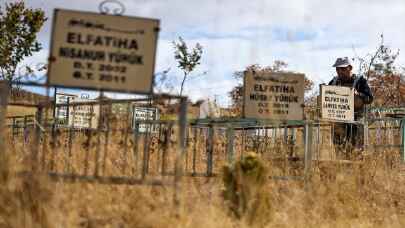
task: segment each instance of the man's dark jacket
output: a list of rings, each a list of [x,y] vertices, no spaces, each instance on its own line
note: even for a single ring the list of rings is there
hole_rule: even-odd
[[[359,96],[362,100],[364,104],[371,104],[373,100],[373,96],[370,88],[365,78],[361,76],[359,77],[355,75],[351,75],[353,76],[348,80],[344,81],[340,78],[339,77],[335,77],[330,81],[328,85],[335,85],[340,86],[351,87],[355,89],[359,94]]]
[[[338,77],[333,78],[328,84],[331,85],[350,87],[355,89],[359,93],[358,97],[360,97],[364,104],[359,107],[355,108],[355,120],[358,120],[362,116],[365,104],[371,104],[373,100],[373,96],[370,88],[365,78],[361,76],[352,75],[351,79],[344,81]],[[359,145],[363,145],[363,135],[359,133],[358,125],[354,124],[348,124],[344,123],[339,126],[344,128],[345,132],[343,141],[338,134],[334,134],[334,143],[339,145],[347,141],[354,145],[358,144]],[[339,128],[337,125],[335,129]]]

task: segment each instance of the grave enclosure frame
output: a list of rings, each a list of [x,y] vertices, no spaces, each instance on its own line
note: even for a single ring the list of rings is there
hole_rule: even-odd
[[[67,74],[68,68],[73,66],[73,77],[80,70],[85,71],[97,76],[100,70],[99,80],[104,76],[99,66],[97,71],[89,65],[98,63],[86,63],[87,68],[81,67],[77,68],[78,63],[54,57],[60,53],[54,38],[51,42],[51,53],[49,59],[48,77],[45,84],[28,81],[21,81],[1,84],[7,85],[1,91],[1,116],[0,126],[3,131],[7,119],[5,117],[7,105],[11,105],[35,108],[37,113],[32,116],[22,116],[24,124],[21,128],[20,116],[12,117],[11,129],[14,140],[22,127],[24,136],[22,142],[26,146],[29,142],[31,168],[27,167],[19,174],[24,175],[31,172],[43,171],[56,180],[122,184],[174,185],[177,190],[181,176],[181,157],[184,151],[187,107],[187,97],[167,94],[153,94],[155,60],[160,20],[107,14],[108,10],[100,14],[67,10],[55,9],[52,37],[62,34],[56,31],[55,24],[58,20],[57,15],[63,13],[72,14],[75,22],[67,21],[64,29],[82,30],[89,34],[106,33],[112,34],[109,45],[118,45],[131,43],[132,49],[138,52],[138,62],[117,65],[121,73],[126,74],[119,77],[124,82],[130,81],[132,83],[121,83],[121,87],[112,87],[105,83],[88,83],[84,85],[55,80],[59,74]],[[143,133],[144,145],[141,165],[136,161],[135,167],[141,166],[137,175],[101,175],[104,169],[99,165],[101,158],[101,133],[104,137],[104,167],[108,145],[110,129],[109,120],[101,122],[102,107],[117,104],[127,104],[129,108],[132,103],[139,102],[148,107],[155,100],[178,100],[177,121],[164,121],[160,123],[172,127],[176,126],[178,130],[177,141],[174,145],[174,157],[172,171],[173,181],[164,178],[156,179],[148,177],[150,134],[149,129]],[[55,113],[56,107],[76,108],[82,106],[93,106],[99,105],[99,117],[96,129],[77,129],[70,125],[62,127],[56,123]],[[89,89],[97,92],[101,95],[97,101],[58,104],[50,102],[50,91],[52,87],[56,96],[56,88],[75,89]],[[8,87],[11,83],[14,86],[26,86],[46,89],[46,100],[38,104],[28,104],[24,102],[8,102]],[[74,153],[74,135],[82,133],[87,136],[87,151],[85,152],[84,169],[79,172],[75,172],[70,160]],[[132,129],[132,123],[118,130],[124,135],[125,155],[128,151],[127,142],[132,139],[134,154],[136,158],[142,154],[139,150],[139,122]],[[58,162],[54,159],[61,154],[56,152],[58,148],[58,138],[60,134],[68,135],[66,144],[69,145],[65,152],[63,171],[58,170]],[[104,99],[103,92],[114,92],[135,95],[146,95],[139,98],[118,100]],[[135,32],[131,30],[126,31],[123,27],[114,26],[117,22],[126,25],[134,23],[141,27]],[[5,152],[5,136],[2,132],[0,136],[0,149]],[[89,152],[93,141],[96,142],[93,161]],[[148,42],[147,48],[141,46],[140,40]],[[98,53],[108,49],[105,47],[100,47]],[[115,42],[114,34],[122,39]],[[121,48],[118,54],[125,54],[125,50]],[[125,114],[128,118],[129,112],[128,108]],[[67,20],[65,15],[59,19]],[[107,21],[93,18],[105,18]],[[70,45],[72,50],[77,47]],[[145,121],[144,125],[151,124]],[[131,86],[136,85],[132,91]],[[61,41],[60,36],[56,41]],[[66,63],[70,64],[67,69]],[[51,114],[54,118],[49,118]],[[102,7],[100,3],[100,12]],[[136,171],[132,170],[132,174]]]
[[[197,177],[214,177],[220,174],[219,170],[223,164],[232,163],[244,154],[237,155],[236,147],[239,141],[249,146],[242,146],[243,150],[252,150],[265,155],[269,153],[270,146],[280,144],[289,148],[290,139],[296,144],[291,147],[302,146],[303,152],[300,156],[287,156],[284,161],[290,164],[302,162],[303,172],[299,175],[284,174],[270,176],[276,180],[306,180],[311,175],[318,164],[324,162],[319,154],[320,146],[324,141],[322,131],[331,122],[319,120],[285,121],[230,118],[232,119],[200,119],[187,121],[186,116],[187,101],[185,97],[177,97],[163,94],[149,97],[136,99],[116,100],[102,100],[90,102],[95,105],[111,105],[115,103],[125,103],[130,107],[129,102],[144,101],[149,102],[154,99],[178,99],[182,101],[179,115],[184,118],[179,118],[179,122],[168,120],[150,120],[138,121],[134,128],[128,129],[122,135],[125,140],[145,140],[145,136],[152,138],[158,138],[158,151],[157,155],[145,148],[138,148],[138,153],[141,158],[138,176],[104,176],[102,159],[96,159],[101,163],[97,166],[86,161],[83,163],[84,171],[79,173],[72,173],[70,169],[64,167],[56,172],[49,156],[44,156],[45,147],[39,148],[45,143],[49,143],[51,147],[59,129],[53,125],[52,121],[48,121],[46,109],[52,107],[49,102],[38,106],[38,112],[33,120],[29,120],[33,116],[24,116],[11,118],[11,129],[20,128],[23,122],[23,129],[35,129],[34,140],[38,140],[37,147],[33,156],[38,163],[39,169],[47,171],[50,176],[57,180],[78,181],[119,184],[171,185],[170,176],[178,179],[182,176]],[[401,161],[404,161],[404,139],[405,125],[404,119],[394,118],[368,118],[362,122],[351,122],[365,127],[365,148],[376,151],[386,148],[394,148],[400,150]],[[166,142],[170,141],[173,133],[168,131],[155,133],[149,132],[142,133],[136,130],[140,124],[161,126],[157,129],[166,129],[162,126],[173,126],[180,124],[177,141],[172,142],[179,153],[175,169],[170,169],[168,163],[163,159],[168,153]],[[96,136],[89,134],[95,141],[101,135],[108,133],[106,129],[99,128],[92,130],[74,129],[74,127],[64,127],[68,135],[96,133]],[[83,103],[61,104],[57,106],[69,106],[89,105],[89,101]],[[225,146],[214,142],[217,137],[224,137]],[[155,162],[159,163],[158,173],[154,172]],[[92,160],[94,156],[102,156],[96,153],[86,158]],[[122,149],[128,156],[131,149]],[[196,149],[200,145],[204,146],[202,152]],[[372,144],[371,137],[380,139]],[[218,147],[224,147],[222,152],[218,152]],[[25,120],[16,124],[18,118]],[[198,162],[204,156],[202,165]],[[296,143],[302,137],[301,144]],[[330,133],[333,133],[333,128],[329,128]],[[104,146],[100,146],[101,151]]]
[[[68,181],[81,181],[102,183],[131,184],[172,185],[171,181],[154,180],[148,177],[149,148],[141,144],[149,145],[150,136],[150,129],[153,124],[160,124],[161,128],[169,127],[178,129],[176,138],[178,138],[177,142],[170,145],[172,147],[176,157],[181,156],[184,150],[185,138],[187,103],[187,98],[183,97],[165,94],[155,94],[150,96],[131,99],[109,100],[111,99],[100,99],[92,101],[61,104],[56,105],[49,100],[38,105],[26,104],[23,102],[9,102],[8,105],[29,107],[37,109],[36,114],[27,116],[14,116],[6,119],[5,125],[10,129],[11,136],[10,140],[18,142],[27,143],[26,145],[33,145],[32,152],[33,169],[37,170],[41,170],[50,175],[53,179]],[[110,125],[108,117],[111,113],[102,114],[102,110],[109,109],[115,104],[121,104],[129,108],[126,110],[129,111],[134,102],[142,102],[146,107],[152,102],[158,100],[177,100],[179,104],[179,110],[177,116],[177,120],[159,121],[138,121],[133,128],[131,112],[126,113],[121,116],[127,116],[124,126],[120,126],[115,129]],[[102,174],[102,162],[101,153],[108,153],[107,144],[112,142],[112,133],[117,132],[124,137],[125,144],[130,143],[137,143],[130,146],[123,146],[125,153],[129,155],[132,150],[136,150],[137,156],[140,160],[138,165],[139,171],[136,175],[137,177],[130,175],[106,176]],[[97,128],[77,128],[71,125],[68,126],[60,125],[55,121],[58,119],[53,116],[53,107],[67,107],[74,109],[83,105],[87,106],[96,105],[100,106],[99,111],[100,116]],[[70,167],[57,168],[55,156],[62,151],[58,151],[57,144],[64,135],[67,141],[65,147],[66,151],[62,152],[71,155],[75,153],[74,147],[80,137],[79,136],[85,137],[88,142],[96,142],[96,153],[92,152],[80,151],[86,154],[86,158],[83,162],[84,169],[78,173],[73,172]],[[169,176],[180,176],[177,172],[181,171],[180,159],[175,159],[173,170]],[[139,132],[139,124],[145,124],[147,132]],[[22,83],[26,86],[43,86],[38,84]],[[92,159],[97,159],[93,164],[91,171],[90,164]],[[64,164],[69,166],[69,162],[67,159]],[[49,94],[50,87],[45,86]],[[101,123],[104,117],[105,123]]]

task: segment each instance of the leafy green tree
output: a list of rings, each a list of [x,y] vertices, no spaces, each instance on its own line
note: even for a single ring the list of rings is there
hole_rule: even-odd
[[[203,47],[198,43],[196,45],[193,49],[189,52],[187,45],[181,36],[178,41],[173,41],[175,52],[174,51],[175,56],[174,56],[178,63],[178,67],[183,71],[183,77],[180,90],[180,96],[182,95],[185,83],[187,78],[190,74],[200,63],[203,51]]]
[[[26,57],[32,56],[33,53],[38,51],[42,48],[39,42],[37,42],[37,35],[47,18],[46,18],[43,10],[27,8],[22,0],[21,2],[9,3],[5,5],[5,9],[0,7],[0,80],[6,80],[10,83],[16,80],[20,80],[22,76],[16,74],[18,64]],[[27,67],[27,72],[32,72],[31,68]]]

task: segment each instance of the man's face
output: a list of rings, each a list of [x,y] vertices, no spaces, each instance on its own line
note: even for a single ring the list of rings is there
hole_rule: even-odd
[[[351,73],[352,67],[350,66],[346,66],[348,67],[336,67],[336,71],[338,75],[338,77],[342,78],[346,78],[347,79],[351,77]]]

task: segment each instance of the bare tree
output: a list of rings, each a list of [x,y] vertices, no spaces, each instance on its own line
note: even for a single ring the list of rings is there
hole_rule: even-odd
[[[382,33],[380,37],[380,42],[375,51],[368,54],[364,57],[355,57],[359,62],[359,70],[358,74],[363,76],[368,79],[371,88],[375,98],[373,105],[376,106],[397,106],[403,103],[405,96],[405,83],[402,79],[404,75],[404,71],[402,67],[396,65],[396,60],[399,55],[399,50],[393,50],[384,44],[384,37]]]

